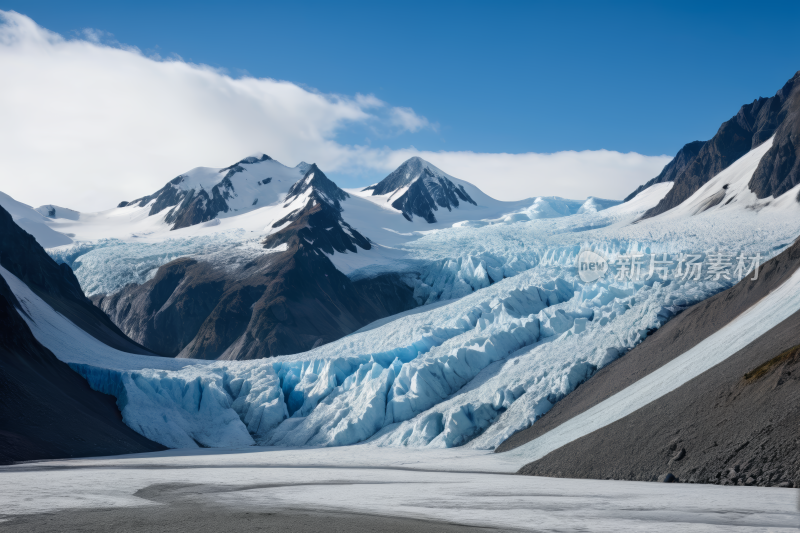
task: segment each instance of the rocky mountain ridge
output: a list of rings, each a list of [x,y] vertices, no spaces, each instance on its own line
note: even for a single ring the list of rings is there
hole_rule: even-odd
[[[706,142],[696,141],[685,145],[657,177],[649,181],[627,197],[626,201],[653,184],[672,181],[675,185],[662,200],[645,214],[643,218],[654,217],[679,205],[711,179],[744,155],[774,136],[773,146],[762,159],[750,182],[750,188],[759,199],[771,196],[778,197],[800,182],[800,73],[798,71],[773,97],[756,99],[752,103],[742,106],[736,115],[722,125],[712,139]]]

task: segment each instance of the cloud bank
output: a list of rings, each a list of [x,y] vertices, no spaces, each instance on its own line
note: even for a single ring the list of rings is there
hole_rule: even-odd
[[[32,19],[12,11],[0,12],[0,190],[31,206],[52,203],[84,211],[100,210],[157,190],[169,179],[196,166],[222,167],[253,153],[264,152],[290,166],[303,160],[317,163],[327,172],[342,176],[383,176],[412,155],[420,155],[454,176],[474,183],[500,200],[547,194],[581,198],[590,195],[619,199],[660,171],[670,158],[606,151],[562,152],[551,154],[501,154],[462,152],[428,152],[410,148],[400,150],[341,144],[336,137],[347,128],[361,126],[392,133],[436,129],[436,124],[406,107],[394,107],[372,95],[329,95],[285,81],[248,77],[234,78],[217,69],[173,59],[146,56],[137,49],[108,40],[108,35],[99,30],[85,30],[80,38],[66,39],[37,25]]]

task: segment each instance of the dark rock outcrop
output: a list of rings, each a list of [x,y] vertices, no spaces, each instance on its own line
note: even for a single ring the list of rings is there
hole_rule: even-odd
[[[666,472],[674,474],[680,482],[747,484],[764,485],[797,484],[800,480],[800,380],[800,316],[798,312],[728,359],[673,391],[618,421],[565,445],[520,470],[522,474],[561,477],[655,481]],[[497,448],[498,453],[513,449],[542,435],[622,390],[671,361],[719,330],[791,277],[800,265],[800,242],[795,244],[764,265],[756,282],[746,279],[729,289],[684,311],[629,353],[606,367],[557,404],[531,427],[512,436]]]
[[[100,341],[114,348],[131,353],[149,354],[149,352],[126,337],[114,323],[85,296],[76,277],[70,267],[65,264],[56,264],[38,243],[35,238],[16,225],[8,212],[0,207],[0,264],[26,284],[35,293],[48,304],[82,329]]]
[[[410,221],[416,216],[423,218],[429,223],[436,223],[435,211],[441,207],[450,211],[454,208],[458,208],[461,202],[477,205],[462,185],[457,185],[442,172],[432,165],[418,157],[413,157],[405,162],[398,168],[377,184],[363,189],[373,191],[373,195],[386,195],[406,187],[408,189],[401,195],[388,198],[394,208],[400,210],[405,218]]]
[[[749,184],[750,189],[760,198],[771,196],[777,197],[794,187],[800,182],[800,71],[781,91],[786,92],[780,112],[784,117],[776,131],[773,145],[760,162]]]
[[[181,202],[165,216],[165,222],[172,225],[171,229],[176,230],[194,225],[214,219],[219,213],[228,213],[229,207],[226,201],[232,196],[234,189],[230,177],[226,176],[221,182],[213,187],[210,195],[204,188],[198,191],[192,189],[185,192],[163,194],[156,202],[149,211],[151,216],[160,211],[164,206],[162,201],[181,196]],[[183,179],[183,175],[176,179]]]
[[[798,181],[798,123],[800,112],[797,93],[800,89],[800,71],[771,98],[760,98],[742,107],[736,115],[722,125],[714,137],[703,145],[697,154],[673,180],[675,185],[666,196],[654,207],[645,213],[644,218],[656,216],[679,205],[713,177],[751,150],[776,135],[773,146],[761,161],[749,186],[760,197],[783,193]]]
[[[704,141],[694,141],[683,146],[676,155],[663,169],[659,175],[638,188],[622,201],[627,202],[644,190],[655,184],[674,181],[686,168],[697,155],[706,142]]]
[[[153,451],[164,448],[134,432],[123,423],[113,397],[91,390],[86,381],[38,342],[20,314],[24,312],[4,279],[0,276],[0,463],[28,460],[92,456]],[[84,296],[71,270],[55,263],[32,237],[15,225],[6,211],[0,207],[0,263],[29,286],[38,295],[93,336],[117,348],[140,353],[148,353],[124,336],[99,309],[95,308]]]
[[[346,192],[341,189],[333,182],[318,168],[316,164],[312,164],[301,179],[290,188],[284,201],[287,206],[304,194],[308,193],[313,200],[320,203],[324,203],[334,208],[338,211],[342,210],[340,202],[345,200],[350,197]]]
[[[218,268],[207,262],[184,258],[162,266],[153,279],[141,285],[132,285],[111,296],[97,295],[92,300],[126,332],[149,349],[166,356],[208,359],[252,359],[301,352],[338,339],[373,321],[417,306],[410,286],[394,274],[353,281],[336,269],[328,255],[370,249],[370,242],[341,218],[341,204],[348,196],[324,175],[316,166],[312,165],[302,179],[293,186],[285,202],[287,206],[298,205],[289,215],[273,224],[280,230],[268,236],[263,244],[270,252],[236,269]],[[296,201],[305,194],[309,197],[304,203]]]
[[[15,307],[16,301],[5,281],[0,277],[0,465],[18,461],[125,454],[162,450],[164,447],[138,434],[124,424],[113,397],[91,390],[87,382],[37,341]]]

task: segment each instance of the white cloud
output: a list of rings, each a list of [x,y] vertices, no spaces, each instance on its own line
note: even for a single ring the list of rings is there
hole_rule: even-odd
[[[430,126],[429,122],[425,117],[417,115],[411,108],[403,107],[395,107],[391,109],[390,115],[392,124],[400,128],[411,132],[415,132]]]
[[[107,41],[112,40],[113,35],[105,31],[92,28],[86,28],[81,31],[82,36],[88,41],[94,43],[100,43],[103,41]]]
[[[636,153],[623,153],[605,150],[589,151],[563,151],[550,154],[534,153],[513,154],[499,153],[449,152],[430,152],[409,150],[392,152],[388,157],[389,167],[393,168],[412,155],[418,155],[454,176],[469,181],[499,200],[512,200],[534,196],[561,196],[567,198],[583,199],[589,196],[611,199],[622,199],[646,181],[659,174],[663,167],[672,159],[668,156],[646,156]]]
[[[249,154],[262,151],[292,166],[302,160],[317,162],[326,171],[357,175],[389,172],[410,155],[421,155],[449,173],[472,182],[498,198],[544,194],[583,197],[589,194],[619,198],[657,173],[669,158],[610,152],[563,152],[555,154],[483,154],[467,152],[424,152],[343,145],[335,139],[343,129],[356,125],[414,132],[435,126],[411,109],[390,106],[373,95],[348,96],[325,94],[284,81],[248,77],[234,78],[208,66],[186,63],[177,57],[165,60],[143,55],[137,48],[117,44],[97,29],[84,32],[81,38],[66,39],[41,27],[19,13],[0,11],[0,168],[0,190],[33,206],[50,203],[86,211],[104,209],[159,189],[169,179],[195,166],[225,166]]]

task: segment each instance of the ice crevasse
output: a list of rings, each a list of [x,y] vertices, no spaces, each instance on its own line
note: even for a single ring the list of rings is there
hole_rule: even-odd
[[[389,324],[349,336],[306,353],[246,362],[215,362],[176,369],[106,369],[90,364],[70,363],[95,389],[116,395],[125,423],[142,434],[169,447],[222,447],[247,445],[306,446],[336,446],[368,441],[381,446],[446,447],[465,445],[492,449],[513,432],[528,426],[593,373],[629,350],[678,311],[727,287],[723,281],[696,282],[662,281],[656,277],[644,283],[617,282],[610,278],[589,284],[580,283],[573,265],[543,262],[539,265],[442,306],[396,319]]]
[[[531,424],[596,371],[630,350],[676,313],[732,285],[732,279],[687,280],[655,276],[645,281],[617,281],[613,264],[606,276],[590,284],[581,281],[573,262],[581,249],[592,249],[612,262],[621,255],[639,253],[644,264],[657,254],[739,252],[768,259],[792,242],[800,231],[795,190],[784,199],[755,200],[749,205],[723,204],[703,212],[631,223],[654,204],[633,201],[597,212],[539,219],[532,211],[494,221],[480,221],[430,233],[403,245],[403,257],[382,263],[377,260],[348,276],[373,275],[382,267],[410,275],[420,308],[305,353],[247,362],[170,360],[109,364],[107,358],[68,353],[57,342],[43,343],[87,379],[93,388],[116,396],[125,422],[144,435],[169,447],[265,445],[288,446],[331,446],[367,442],[380,446],[446,447],[463,445],[490,450],[515,432]],[[76,271],[81,281],[101,292],[145,277],[174,254],[210,257],[215,264],[234,267],[252,254],[264,252],[233,233],[210,238],[147,246],[110,243],[85,251],[73,247],[60,252],[62,261],[82,264]],[[743,167],[737,162],[713,180],[729,183]],[[659,184],[647,190],[663,195],[671,184]],[[24,305],[43,305],[32,296],[20,299]]]

